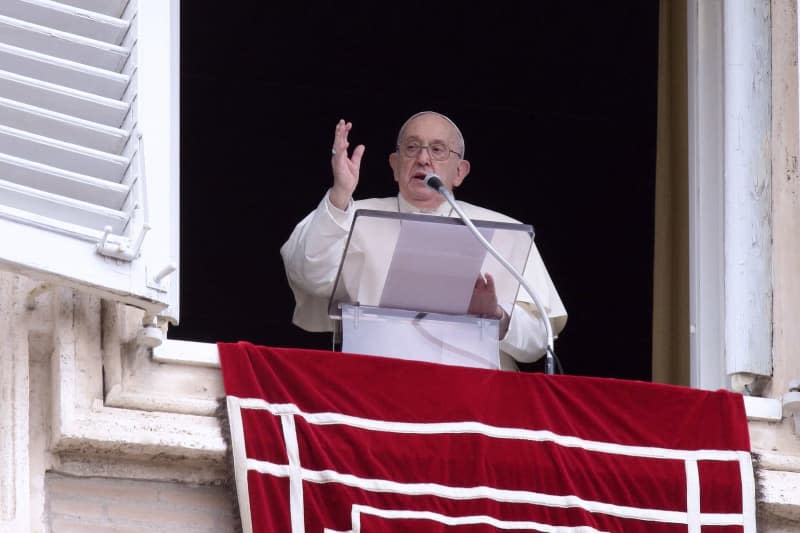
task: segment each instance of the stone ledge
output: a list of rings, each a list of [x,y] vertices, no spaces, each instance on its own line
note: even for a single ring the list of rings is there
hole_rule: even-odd
[[[58,453],[64,452],[83,453],[110,453],[146,459],[169,456],[184,459],[192,459],[220,463],[224,461],[227,448],[222,432],[220,419],[193,415],[138,411],[104,406],[100,401],[96,401],[91,410],[85,410],[66,407],[55,420],[51,428],[51,451]]]
[[[796,523],[800,523],[800,483],[800,472],[770,470],[761,468],[758,471],[759,496],[758,503],[760,512],[775,516]]]

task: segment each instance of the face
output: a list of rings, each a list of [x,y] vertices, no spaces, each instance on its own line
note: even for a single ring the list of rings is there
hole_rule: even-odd
[[[469,172],[469,162],[450,152],[448,160],[442,161],[433,160],[429,149],[422,148],[415,157],[407,157],[401,149],[391,154],[389,160],[400,193],[406,201],[420,208],[436,208],[445,200],[440,194],[426,185],[423,180],[427,174],[434,173],[438,175],[449,190],[458,187]],[[443,143],[451,150],[459,152],[456,131],[447,120],[434,114],[423,114],[410,121],[406,126],[400,138],[400,146],[414,141],[423,146],[429,146],[438,143]]]

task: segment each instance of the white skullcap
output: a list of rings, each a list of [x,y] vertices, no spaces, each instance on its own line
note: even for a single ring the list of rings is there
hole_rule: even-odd
[[[424,111],[416,113],[407,119],[400,128],[397,139],[396,145],[399,146],[403,132],[409,123],[416,118],[423,115],[430,114],[437,116],[447,121],[455,130],[462,158],[464,157],[465,151],[465,143],[463,135],[457,125],[447,116],[432,110]]]

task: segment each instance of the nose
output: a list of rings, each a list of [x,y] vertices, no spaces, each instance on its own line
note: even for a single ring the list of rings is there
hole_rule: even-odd
[[[420,163],[424,165],[430,163],[432,159],[429,149],[430,150],[428,146],[421,146],[419,151],[415,159]]]

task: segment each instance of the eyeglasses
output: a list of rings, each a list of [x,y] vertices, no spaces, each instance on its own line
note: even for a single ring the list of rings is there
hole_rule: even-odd
[[[412,158],[417,157],[423,148],[427,149],[432,159],[438,161],[445,161],[449,159],[451,153],[456,154],[459,158],[463,155],[450,149],[445,143],[439,142],[434,142],[428,145],[423,145],[418,141],[410,140],[399,145],[398,149],[405,157]]]

